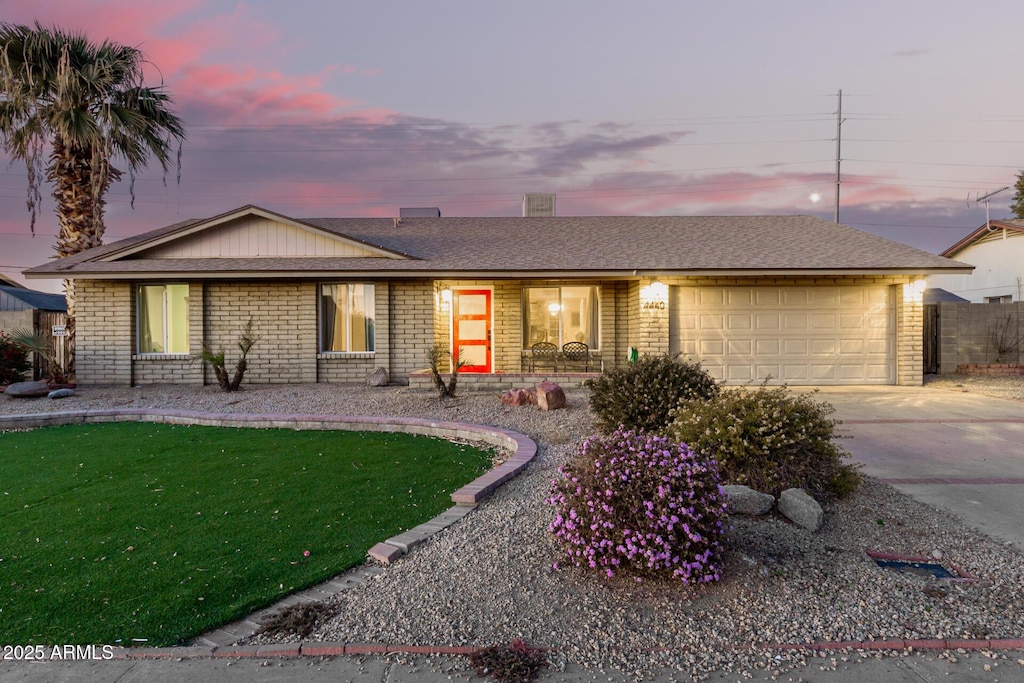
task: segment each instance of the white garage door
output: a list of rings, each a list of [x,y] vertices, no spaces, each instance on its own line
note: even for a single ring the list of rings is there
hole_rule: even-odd
[[[730,384],[760,383],[770,374],[772,384],[785,383],[793,385],[895,384],[895,325],[890,286],[740,287],[695,287],[673,286],[670,295],[670,351],[701,362],[711,375]]]

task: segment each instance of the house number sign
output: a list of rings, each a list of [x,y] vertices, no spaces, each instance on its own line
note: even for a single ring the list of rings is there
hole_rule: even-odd
[[[664,310],[666,307],[666,302],[661,300],[656,301],[649,301],[643,302],[642,306],[643,310]]]

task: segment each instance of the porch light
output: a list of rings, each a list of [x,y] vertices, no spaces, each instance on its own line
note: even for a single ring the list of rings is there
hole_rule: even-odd
[[[923,294],[927,286],[927,280],[920,279],[903,285],[904,303],[912,303],[923,304]]]

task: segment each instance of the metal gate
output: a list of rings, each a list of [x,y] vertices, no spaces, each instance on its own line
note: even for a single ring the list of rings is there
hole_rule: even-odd
[[[939,367],[939,317],[937,304],[928,304],[924,307],[923,326],[923,374],[937,374]]]

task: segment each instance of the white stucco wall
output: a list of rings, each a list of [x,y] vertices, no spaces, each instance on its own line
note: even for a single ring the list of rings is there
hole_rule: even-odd
[[[928,287],[945,289],[974,303],[986,303],[986,297],[1011,295],[1014,302],[1021,301],[1024,293],[1024,234],[1014,231],[997,230],[953,256],[955,260],[975,266],[975,271],[969,275],[934,275],[927,278]]]

